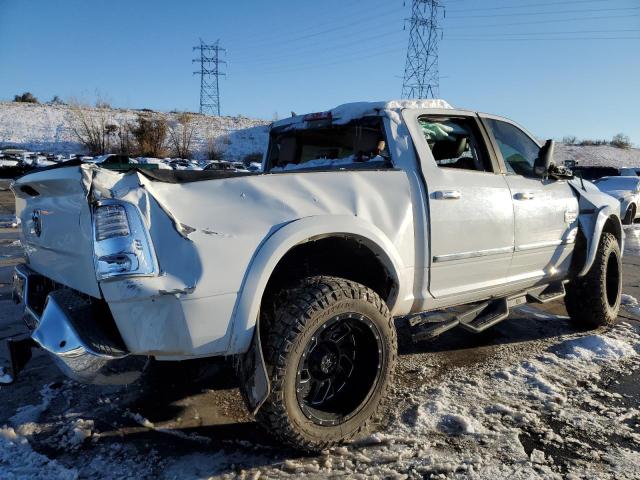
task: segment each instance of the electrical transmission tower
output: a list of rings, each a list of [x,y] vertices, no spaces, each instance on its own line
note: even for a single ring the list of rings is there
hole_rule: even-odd
[[[441,9],[444,13],[444,7],[439,0],[412,0],[412,17],[406,20],[410,23],[410,33],[407,51],[403,81],[402,97],[407,99],[422,98],[435,98],[439,96],[438,44],[441,31],[438,24]]]
[[[193,73],[200,76],[201,81],[200,88],[200,113],[206,113],[220,116],[219,76],[226,74],[220,71],[220,65],[227,62],[220,60],[220,53],[226,50],[221,48],[218,41],[214,44],[206,44],[201,40],[199,46],[193,47],[193,50],[200,50],[200,56],[191,61],[200,63],[200,70]]]

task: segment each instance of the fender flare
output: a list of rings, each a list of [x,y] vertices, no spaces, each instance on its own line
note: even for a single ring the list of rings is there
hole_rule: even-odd
[[[403,277],[404,264],[397,250],[390,239],[377,227],[357,217],[348,215],[330,215],[305,217],[282,226],[263,241],[254,255],[245,274],[232,317],[232,335],[228,350],[230,354],[244,353],[249,349],[259,314],[259,309],[268,280],[279,262],[292,248],[307,241],[326,236],[343,235],[357,238],[374,251],[379,257],[398,286],[396,293],[389,307],[391,311],[398,300],[403,298],[410,287]]]
[[[402,298],[408,286],[402,275],[403,264],[397,251],[388,237],[377,227],[357,217],[346,216],[320,216],[306,217],[287,224],[270,235],[258,248],[247,269],[234,311],[232,322],[232,337],[230,343],[229,354],[238,353],[236,367],[240,379],[242,395],[249,410],[255,415],[269,395],[271,386],[263,354],[259,331],[259,309],[268,280],[281,259],[295,246],[318,237],[341,235],[356,237],[375,251],[380,258],[398,286],[394,299]],[[391,310],[394,305],[388,305]]]
[[[620,244],[621,252],[624,252],[624,232],[621,221],[617,212],[610,206],[603,206],[592,214],[581,214],[579,217],[579,224],[587,243],[586,248],[587,252],[585,262],[578,274],[578,278],[586,275],[595,260],[597,250],[604,227],[607,221],[615,218],[616,226],[620,234]]]

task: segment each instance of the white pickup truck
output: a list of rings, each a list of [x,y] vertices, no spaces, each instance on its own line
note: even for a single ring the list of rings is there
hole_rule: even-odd
[[[564,298],[571,318],[583,325],[609,324],[616,318],[620,302],[623,235],[617,201],[553,163],[553,141],[543,145],[509,119],[452,108],[442,100],[346,104],[330,111],[289,118],[273,123],[262,172],[133,170],[122,174],[92,164],[70,163],[25,175],[13,184],[27,262],[15,271],[15,298],[25,306],[25,317],[36,343],[50,353],[66,374],[80,381],[99,383],[135,382],[148,361],[181,361],[201,357],[227,356],[236,360],[240,386],[250,410],[270,432],[299,449],[317,450],[361,435],[379,422],[397,358],[394,317],[408,317],[417,341],[456,327],[479,332],[506,318],[514,305]]]

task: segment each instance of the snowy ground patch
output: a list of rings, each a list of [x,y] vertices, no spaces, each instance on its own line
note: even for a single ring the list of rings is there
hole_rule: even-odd
[[[54,461],[32,450],[27,439],[19,435],[10,427],[1,427],[0,432],[0,477],[4,480],[32,480],[36,479],[49,480],[74,480],[78,478],[78,472],[73,469],[69,469]]]
[[[636,408],[612,407],[610,402],[620,396],[598,387],[604,371],[630,372],[639,368],[640,336],[636,327],[623,323],[608,330],[586,335],[576,335],[554,344],[545,352],[509,366],[479,372],[459,371],[438,382],[437,386],[402,392],[406,400],[399,408],[398,417],[391,428],[350,446],[333,449],[317,458],[290,460],[274,466],[248,470],[248,474],[262,474],[269,477],[291,474],[318,479],[326,475],[389,478],[473,478],[477,479],[588,478],[639,478],[640,412]],[[569,467],[556,461],[553,456],[562,454],[572,457]],[[608,441],[614,431],[618,442]]]

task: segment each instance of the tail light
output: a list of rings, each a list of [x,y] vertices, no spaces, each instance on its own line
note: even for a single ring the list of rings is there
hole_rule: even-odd
[[[94,261],[98,281],[114,277],[131,276],[151,276],[157,274],[158,270],[157,262],[150,237],[136,206],[127,202],[112,200],[105,200],[95,204],[93,211]]]

